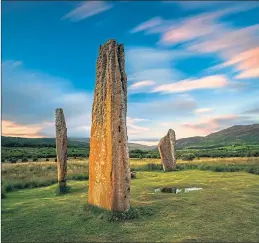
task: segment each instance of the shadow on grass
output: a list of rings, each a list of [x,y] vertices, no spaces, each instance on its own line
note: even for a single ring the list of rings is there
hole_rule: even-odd
[[[135,207],[130,207],[130,209],[129,210],[125,212],[121,212],[111,211],[95,206],[87,204],[84,204],[81,208],[79,213],[79,217],[80,216],[85,220],[92,218],[98,218],[98,219],[110,222],[115,222],[129,220],[137,219],[153,215],[154,211],[152,207],[143,206]]]
[[[55,195],[57,196],[64,195],[71,192],[71,187],[66,185],[64,186],[57,185],[57,187],[55,189]]]

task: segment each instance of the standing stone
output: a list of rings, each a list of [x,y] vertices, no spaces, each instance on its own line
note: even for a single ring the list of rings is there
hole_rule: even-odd
[[[58,181],[60,192],[64,192],[66,189],[66,183],[67,163],[67,130],[64,116],[63,109],[57,107],[56,112],[56,147],[57,163]]]
[[[159,152],[161,157],[161,161],[163,166],[163,170],[166,171],[170,171],[175,169],[176,167],[176,151],[175,149],[176,139],[174,130],[170,129],[169,130],[166,136],[161,139],[158,145]]]
[[[114,40],[110,40],[100,47],[97,62],[96,82],[94,100],[92,111],[92,122],[90,143],[89,170],[89,183],[88,200],[89,204],[93,205],[113,211],[127,211],[130,206],[130,181],[131,177],[130,170],[127,140],[126,115],[127,111],[127,78],[124,69],[124,46],[119,44]]]

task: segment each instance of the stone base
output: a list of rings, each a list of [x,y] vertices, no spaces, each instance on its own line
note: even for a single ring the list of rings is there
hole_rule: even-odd
[[[175,171],[176,170],[176,166],[168,167],[164,167],[163,165],[163,168],[164,172]]]
[[[67,193],[68,192],[68,188],[66,184],[66,181],[61,181],[59,182],[58,183],[59,193],[63,194],[61,193]]]

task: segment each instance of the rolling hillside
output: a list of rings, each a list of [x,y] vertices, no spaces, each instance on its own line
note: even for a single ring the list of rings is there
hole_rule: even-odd
[[[8,137],[2,136],[1,139],[2,139],[1,142],[2,147],[54,147],[56,146],[56,142],[55,138],[28,138],[12,137]],[[71,147],[89,147],[89,142],[78,141],[73,139],[68,138],[68,146]]]
[[[186,138],[178,139],[176,144],[176,148],[180,149],[185,148],[207,146],[230,145],[234,144],[247,145],[252,145],[254,144],[259,145],[259,124],[255,124],[251,125],[236,125],[231,127],[208,135],[204,137],[199,136]],[[2,147],[55,147],[55,138],[26,138],[10,137],[6,137],[2,136]],[[89,138],[68,138],[68,147],[89,147]],[[148,146],[140,144],[129,143],[129,149],[130,151],[138,149],[143,150],[151,150],[158,148],[154,146]]]
[[[2,147],[55,147],[56,143],[55,138],[26,138],[12,137],[8,137],[2,136]],[[89,138],[68,138],[68,147],[89,147]],[[129,149],[130,151],[138,149],[145,150],[149,150],[155,147],[151,147],[144,145],[132,143],[128,143]]]
[[[196,137],[184,138],[177,140],[176,148],[180,148],[197,147],[202,146],[225,145],[239,144],[242,145],[250,145],[255,144],[259,145],[259,124],[254,124],[252,125],[236,125],[226,129],[213,133],[210,134],[204,137]]]

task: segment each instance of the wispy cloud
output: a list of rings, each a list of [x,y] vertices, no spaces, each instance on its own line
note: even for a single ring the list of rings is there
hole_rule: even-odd
[[[213,40],[215,35],[220,39],[225,36],[225,33],[232,31],[232,27],[228,24],[224,22],[224,23],[220,21],[220,18],[230,14],[246,11],[259,6],[259,4],[242,4],[242,3],[234,6],[224,5],[228,7],[215,11],[211,12],[207,12],[197,15],[187,17],[173,24],[168,30],[164,32],[161,38],[161,42],[167,44],[172,44],[184,42],[186,41],[198,39],[198,41],[208,38]],[[224,6],[220,2],[219,5]]]
[[[139,144],[149,146],[154,146],[158,145],[159,139],[156,140],[158,141],[154,141],[142,140],[136,140],[132,141],[134,140],[128,141],[136,144]]]
[[[141,141],[142,144],[151,144],[149,139],[152,139],[152,142],[155,143],[163,136],[166,134],[170,126],[163,125],[159,124],[164,120],[169,121],[175,121],[178,125],[190,115],[193,116],[193,111],[197,108],[197,104],[195,99],[191,95],[185,94],[178,95],[173,95],[169,97],[162,97],[144,101],[136,102],[128,102],[128,113],[130,117],[138,117],[141,113],[141,118],[145,118],[149,120],[144,120],[138,121],[134,120],[133,122],[127,119],[128,126],[133,123],[134,126],[136,125],[140,127],[131,127],[131,131],[129,135],[129,141]],[[180,128],[178,136],[186,136],[187,129]],[[141,121],[141,125],[137,123]],[[196,133],[190,133],[192,135]],[[135,132],[138,131],[139,133]]]
[[[175,23],[175,24],[171,26],[169,30],[164,32],[161,38],[161,42],[165,44],[173,44],[195,39],[199,37],[205,36],[223,28],[222,24],[216,23],[215,22],[216,17],[221,14],[220,13],[208,14],[210,13],[206,13],[204,14],[198,15],[193,17],[189,17],[184,19],[179,23]]]
[[[188,17],[177,20],[169,19],[164,19],[158,16],[145,21],[146,22],[141,23],[132,30],[131,29],[131,33],[134,33],[142,31],[146,34],[161,34],[161,38],[160,43],[167,44],[174,44],[191,40],[196,39],[200,37],[212,34],[216,31],[221,32],[229,29],[229,27],[225,24],[219,22],[219,19],[224,16],[235,13],[246,11],[259,6],[259,4],[253,3],[244,3],[236,2],[234,6],[232,2],[195,2],[185,3],[180,1],[178,2],[171,2],[176,5],[180,5],[185,11],[196,9],[201,9],[209,12],[207,12],[197,15],[193,15]]]
[[[163,23],[163,19],[159,17],[155,17],[151,19],[144,22],[140,24],[130,31],[130,33],[136,33],[138,32],[147,30],[160,25]]]
[[[225,5],[230,5],[231,3],[232,2],[224,1],[192,1],[188,2],[182,1],[180,1],[175,4],[181,5],[179,6],[185,10],[193,10],[200,9],[204,10],[204,9],[208,10],[208,9],[217,7],[221,7]],[[167,2],[170,3],[170,1]]]
[[[153,89],[153,92],[176,93],[185,92],[193,90],[202,89],[207,89],[222,88],[226,86],[227,86],[227,79],[222,75],[215,75],[213,76],[209,76],[194,80],[182,80],[182,81],[169,84],[161,85]]]
[[[140,81],[135,83],[128,87],[130,88],[127,89],[132,90],[142,88],[148,86],[152,86],[156,83],[154,81],[150,80],[143,80],[145,81]]]
[[[237,79],[251,78],[255,78],[259,77],[259,70],[257,65],[259,58],[258,52],[259,40],[259,24],[254,25],[238,29],[231,29],[227,31],[217,31],[213,33],[191,43],[186,44],[186,48],[201,54],[214,53],[223,60],[226,60],[223,64],[215,66],[215,70],[221,68],[230,66],[234,66],[239,73],[234,77]]]
[[[197,14],[176,20],[165,20],[160,17],[156,17],[145,22],[136,27],[139,31],[143,31],[146,33],[157,33],[161,35],[159,44],[166,45],[175,45],[181,44],[182,50],[188,50],[192,53],[196,51],[196,55],[214,54],[223,61],[223,65],[219,65],[219,67],[234,66],[239,73],[234,77],[237,79],[254,78],[258,78],[259,74],[258,67],[254,64],[258,62],[258,54],[257,50],[259,41],[259,24],[241,27],[236,27],[230,22],[222,19],[232,14],[236,14],[254,9],[259,7],[259,4],[255,2],[234,2],[236,3],[230,2],[207,2],[209,3],[199,2],[188,3],[180,2],[176,3],[186,11],[197,9],[205,11],[201,14]]]
[[[176,135],[176,139],[184,138],[189,137],[195,136],[199,136],[204,135],[197,130],[187,126],[182,126],[183,122],[180,123],[176,121],[173,120],[175,119],[170,119],[172,120],[168,120],[168,122],[163,122],[156,124],[161,127],[165,129],[163,129],[160,134],[160,137],[165,136],[169,128],[173,129],[174,130]]]
[[[69,19],[74,22],[77,22],[89,17],[99,14],[112,8],[112,4],[108,3],[110,2],[100,1],[87,1],[80,4],[80,5],[73,10],[61,18],[64,19]]]
[[[258,3],[251,1],[242,1],[244,2],[238,1],[192,1],[188,2],[184,1],[177,1],[179,2],[175,3],[185,10],[189,11],[196,10],[202,10],[213,11],[218,10],[223,8],[228,9],[229,13],[234,12],[247,11],[247,10],[258,6]],[[233,9],[233,2],[235,6]]]
[[[22,65],[23,64],[22,61],[8,60],[6,61],[5,61],[1,64],[2,68],[8,68],[9,70],[13,68],[15,68]]]
[[[130,69],[133,69],[133,71],[140,70],[147,67],[151,68],[162,67],[166,68],[170,66],[170,60],[171,62],[173,58],[176,58],[183,55],[185,53],[181,52],[174,51],[163,49],[158,48],[142,47],[128,47],[127,50],[126,56],[127,60],[126,60],[129,65]]]
[[[195,99],[190,95],[186,94],[179,94],[181,95],[176,95],[169,98],[165,98],[155,99],[151,101],[143,102],[129,102],[128,107],[128,112],[131,117],[135,117],[139,114],[143,115],[143,117],[152,117],[153,120],[166,116],[171,116],[169,115],[174,114],[179,117],[182,115],[190,114],[197,107],[197,103]]]
[[[252,108],[248,109],[243,112],[243,114],[257,115],[259,119],[259,106],[257,105],[256,105]]]
[[[152,85],[155,84],[157,85],[170,82],[173,80],[178,80],[184,78],[184,75],[179,71],[174,68],[174,62],[190,55],[189,53],[182,51],[175,51],[164,49],[158,48],[136,47],[127,48],[126,58],[128,78],[129,82],[132,82],[132,87],[128,90],[131,92],[148,92],[152,89]],[[145,89],[143,89],[143,85],[145,85]],[[145,82],[148,80],[150,82]],[[141,81],[145,81],[144,83]]]
[[[237,70],[240,72],[236,77],[238,79],[259,77],[259,47],[255,47],[257,48],[250,49],[239,54],[233,57],[229,60],[221,65],[218,66],[218,68],[235,65]]]
[[[2,101],[2,114],[3,120],[10,122],[6,124],[6,128],[10,127],[9,134],[13,133],[14,134],[28,136],[35,136],[35,134],[42,136],[48,136],[53,137],[55,134],[55,128],[53,123],[55,115],[55,109],[59,107],[63,108],[64,110],[69,136],[89,136],[89,130],[83,128],[90,125],[91,117],[91,106],[84,104],[92,104],[92,94],[87,93],[75,90],[73,86],[69,80],[65,80],[61,78],[48,75],[44,73],[24,68],[24,65],[13,65],[16,61],[7,61],[2,64],[2,92],[3,96]],[[22,135],[19,129],[13,130],[15,126],[25,129]]]
[[[174,45],[181,44],[179,53],[181,53],[180,58],[187,58],[194,55],[201,55],[211,53],[215,53],[218,58],[226,61],[225,66],[235,65],[240,74],[236,75],[236,79],[258,77],[258,69],[254,63],[257,63],[257,53],[255,48],[258,47],[259,39],[258,25],[250,26],[236,29],[228,22],[222,21],[222,17],[226,17],[228,15],[250,10],[259,6],[258,4],[254,4],[238,3],[234,5],[230,3],[221,5],[215,2],[202,7],[207,11],[200,14],[191,16],[178,20],[166,20],[160,17],[155,17],[146,21],[135,27],[132,31],[133,33],[142,31],[146,33],[161,33],[161,38],[159,44]],[[157,50],[151,49],[144,50],[132,63],[137,67],[140,67],[140,71],[129,76],[135,78],[136,87],[133,92],[185,92],[200,89],[215,89],[227,87],[229,91],[234,90],[242,91],[246,85],[239,82],[228,82],[226,78],[222,75],[215,74],[215,75],[197,79],[193,78],[185,79],[184,74],[173,68],[171,64],[180,59],[171,51],[167,50],[168,53],[164,53],[163,49],[157,48]],[[150,80],[154,81],[156,86],[138,87],[138,82],[141,80]],[[165,63],[164,68],[159,68],[155,65],[161,62]],[[242,54],[250,49],[254,50],[250,52],[245,58]],[[201,8],[202,3],[195,4],[194,8]],[[243,59],[238,61],[236,59],[237,55],[241,55]],[[155,74],[163,70],[163,75]],[[132,56],[136,57],[137,49]],[[214,5],[218,6],[214,12]]]
[[[210,36],[206,36],[205,38],[193,43],[188,46],[189,49],[202,53],[218,53],[222,57],[228,59],[232,58],[236,55],[240,54],[240,53],[250,49],[258,46],[259,40],[259,24],[254,25],[238,29],[232,30],[222,33],[215,33]]]
[[[196,109],[195,112],[195,113],[199,113],[197,114],[202,113],[207,113],[212,111],[214,109],[210,108],[198,108],[200,109]]]
[[[197,132],[198,134],[203,135],[207,135],[213,132],[219,131],[219,130],[227,128],[234,125],[253,124],[257,121],[253,118],[248,116],[244,116],[231,114],[232,115],[224,115],[218,116],[204,120],[204,118],[201,119],[201,121],[193,124],[189,123],[185,123],[184,125],[181,125],[185,128],[187,128]]]
[[[42,124],[25,125],[14,123],[16,122],[5,120],[3,120],[2,123],[2,134],[3,136],[20,137],[26,137],[35,138],[44,137],[41,133],[41,132],[44,127]]]
[[[137,124],[141,122],[146,121],[146,119],[136,118],[127,117],[127,132],[129,136],[134,135],[138,135],[143,133],[144,132],[148,132],[150,128],[142,126],[138,125]]]

